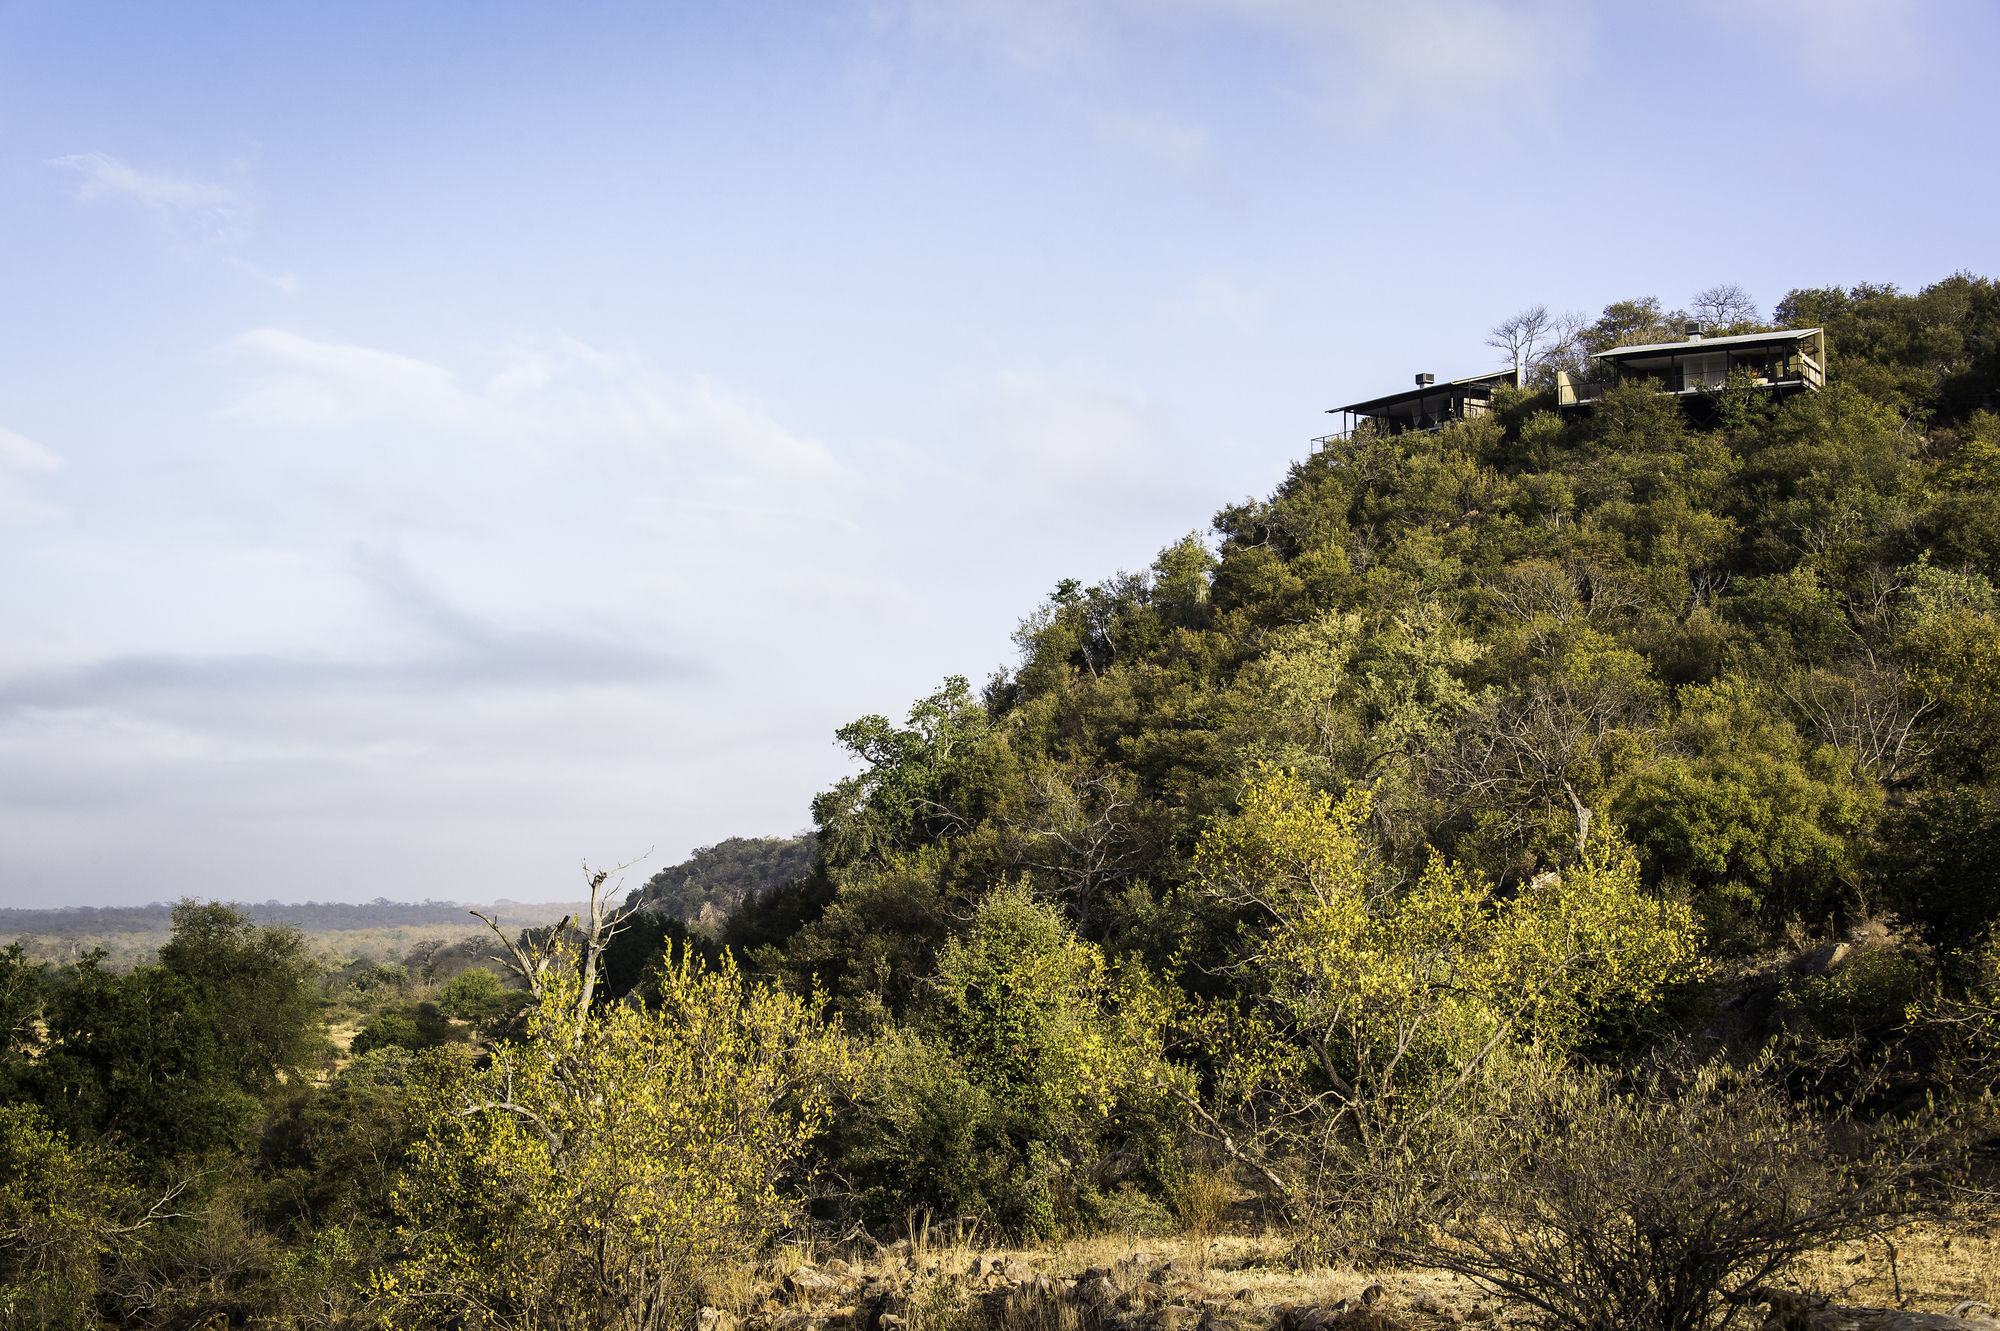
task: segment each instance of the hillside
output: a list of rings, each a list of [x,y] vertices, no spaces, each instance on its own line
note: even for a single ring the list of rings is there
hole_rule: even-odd
[[[1028,880],[1088,937],[1162,964],[1180,948],[1208,945],[1217,923],[1188,883],[1197,838],[1262,768],[1285,769],[1330,792],[1366,788],[1382,852],[1408,877],[1435,848],[1508,891],[1574,858],[1587,830],[1630,840],[1649,890],[1693,906],[1712,949],[1746,955],[1792,937],[1833,938],[1871,914],[1891,911],[1914,938],[1961,946],[2000,912],[1994,742],[2000,733],[1995,587],[2000,565],[2000,294],[1989,280],[1956,276],[1912,296],[1877,287],[1792,292],[1776,313],[1778,325],[1824,325],[1833,349],[1828,388],[1774,403],[1744,382],[1687,404],[1629,385],[1586,413],[1558,413],[1547,390],[1504,392],[1494,414],[1432,433],[1358,434],[1302,459],[1270,498],[1233,504],[1140,572],[1058,587],[1019,627],[1020,661],[975,692],[953,679],[898,724],[870,716],[840,733],[868,769],[817,800],[818,876],[733,921],[731,934],[795,976],[818,975],[852,1012],[900,1014],[959,913],[1004,879]],[[1648,341],[1680,319],[1646,299],[1612,304],[1579,346]]]
[[[1018,659],[976,689],[955,675],[897,720],[868,715],[838,730],[859,768],[813,800],[811,836],[718,841],[614,904],[603,874],[579,908],[515,907],[504,939],[411,945],[379,962],[324,947],[342,921],[439,933],[458,906],[262,907],[19,914],[22,927],[169,931],[123,968],[77,952],[0,955],[0,1219],[35,1241],[0,1250],[0,1293],[42,1313],[94,1299],[89,1325],[672,1327],[716,1331],[1401,1331],[1482,1321],[1575,1330],[1719,1331],[1761,1304],[1771,1327],[1910,1326],[1844,1307],[1862,1301],[1937,1314],[2000,1296],[1991,1265],[2000,1157],[2000,286],[1961,274],[1911,296],[1878,286],[1792,292],[1772,322],[1826,330],[1826,383],[1780,392],[1746,371],[1686,393],[1632,377],[1559,404],[1592,353],[1672,339],[1686,316],[1634,299],[1524,354],[1525,385],[1496,389],[1488,411],[1430,431],[1355,430],[1301,456],[1271,496],[1231,504],[1138,572],[1060,584],[1020,622]],[[1708,331],[1743,337],[1770,326],[1737,307]]]
[[[628,897],[627,905],[665,914],[687,923],[715,924],[749,898],[786,885],[810,872],[814,844],[809,836],[789,838],[753,838],[733,837],[696,849],[684,862],[662,869]]]

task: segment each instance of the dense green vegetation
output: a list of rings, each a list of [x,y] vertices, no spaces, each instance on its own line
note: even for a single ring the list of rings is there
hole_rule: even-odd
[[[629,900],[627,905],[674,917],[688,924],[718,920],[738,908],[745,900],[790,883],[810,871],[813,849],[810,836],[790,838],[727,838],[713,845],[698,848],[684,862],[658,871]]]
[[[1542,384],[1566,355],[1660,336],[1681,318],[1649,300],[1621,302],[1544,353],[1493,414],[1426,434],[1354,435],[1300,460],[1271,497],[1234,504],[1137,573],[1060,585],[1019,627],[1020,660],[976,690],[955,676],[897,721],[867,716],[838,732],[857,770],[814,801],[811,839],[726,840],[652,879],[616,918],[508,936],[509,979],[436,948],[402,966],[315,970],[296,933],[213,906],[183,905],[154,965],[0,961],[3,1299],[37,1325],[150,1324],[193,1313],[321,1325],[446,1325],[477,1304],[494,1325],[653,1325],[689,1314],[696,1270],[791,1226],[887,1233],[919,1211],[1023,1238],[1192,1224],[1221,1177],[1302,1238],[1367,1260],[1421,1251],[1437,1205],[1469,1203],[1464,1161],[1486,1151],[1552,1160],[1545,1175],[1477,1195],[1529,1223],[1613,1235],[1638,1202],[1561,1191],[1565,1152],[1642,1174],[1663,1133],[1693,1133],[1787,1200],[1772,1262],[1917,1195],[1878,1169],[1948,1189],[1962,1148],[1987,1138],[2000,1028],[2000,286],[1961,275],[1911,295],[1873,286],[1792,292],[1776,321],[1829,329],[1828,387],[1776,401],[1743,379],[1689,403],[1630,385],[1567,415]],[[1696,1217],[1723,1181],[1662,1157],[1646,1205]],[[1535,1290],[1536,1260],[1502,1235],[1448,1259]],[[1679,1326],[1720,1315],[1729,1268],[1683,1300]],[[1620,1267],[1603,1297],[1647,1303],[1651,1273]],[[329,1016],[354,1029],[344,1056],[325,1040]]]

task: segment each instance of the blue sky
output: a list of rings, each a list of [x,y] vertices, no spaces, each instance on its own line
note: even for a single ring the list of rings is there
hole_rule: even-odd
[[[2000,10],[1989,3],[1416,1],[1395,5],[1279,0],[832,0],[818,5],[0,5],[0,905],[113,904],[179,897],[555,899],[574,889],[579,859],[667,864],[704,841],[803,827],[810,796],[845,770],[833,728],[1010,662],[1012,627],[1058,579],[1139,567],[1227,501],[1269,491],[1336,403],[1496,363],[1484,330],[1529,303],[1575,310],[1735,281],[1769,307],[1791,287],[1999,272]]]

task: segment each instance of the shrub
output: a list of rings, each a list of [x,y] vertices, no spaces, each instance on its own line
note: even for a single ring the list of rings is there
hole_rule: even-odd
[[[847,1046],[807,1002],[743,980],[727,959],[712,969],[685,955],[657,975],[658,1005],[593,1007],[586,971],[559,938],[527,970],[540,989],[522,1043],[503,1045],[486,1068],[453,1075],[443,1063],[417,1105],[421,1129],[396,1199],[409,1263],[378,1278],[396,1327],[458,1326],[471,1319],[488,1328],[659,1327],[691,1323],[700,1271],[754,1246],[791,1213],[786,1184],[826,1119],[831,1091],[848,1070]]]
[[[1166,1171],[1166,1198],[1181,1232],[1193,1239],[1206,1242],[1221,1231],[1227,1218],[1233,1192],[1228,1171],[1206,1160],[1194,1159],[1181,1161]]]
[[[1703,1331],[1726,1322],[1757,1290],[1809,1250],[1828,1241],[1876,1232],[1896,1223],[1911,1162],[1889,1152],[1850,1156],[1835,1149],[1829,1126],[1802,1115],[1754,1068],[1748,1072],[1711,1064],[1645,1071],[1623,1086],[1601,1073],[1557,1073],[1531,1080],[1455,1182],[1463,1223],[1403,1254],[1471,1277],[1533,1309],[1536,1324],[1561,1331]]]
[[[370,1022],[354,1037],[349,1052],[358,1057],[379,1049],[392,1047],[414,1050],[424,1046],[415,1021],[405,1015],[388,1014]]]
[[[1165,1088],[1179,1079],[1162,1055],[1163,998],[1149,976],[1110,965],[1097,945],[1077,937],[1059,912],[1020,887],[1003,887],[981,902],[967,928],[942,947],[931,994],[908,1028],[892,1029],[879,1040],[871,1084],[846,1124],[842,1170],[854,1183],[865,1217],[875,1222],[899,1217],[913,1207],[980,1216],[1010,1235],[1031,1241],[1092,1227],[1099,1167],[1121,1151],[1144,1157],[1150,1144],[1177,1131],[1183,1116]]]
[[[509,1016],[530,1000],[523,991],[507,989],[498,976],[486,970],[474,968],[463,971],[445,985],[440,995],[438,1005],[445,1014],[456,1019],[477,1023],[491,1021]]]
[[[385,1014],[368,1023],[355,1037],[350,1047],[350,1053],[357,1057],[381,1048],[398,1047],[414,1051],[433,1047],[463,1038],[462,1033],[455,1032],[434,1003],[421,1003],[402,1011]]]
[[[96,1326],[90,1307],[99,1282],[100,1261],[109,1248],[118,1214],[131,1195],[117,1157],[101,1147],[75,1145],[50,1128],[37,1109],[28,1105],[0,1106],[0,1324],[53,1330]]]
[[[1224,1003],[1195,1012],[1185,1036],[1190,1047],[1214,1064],[1215,1103],[1187,1100],[1212,1145],[1272,1189],[1297,1221],[1322,1231],[1353,1222],[1354,1209],[1393,1201],[1380,1185],[1457,1119],[1489,1073],[1521,1049],[1569,1050],[1602,1022],[1638,1013],[1676,984],[1701,976],[1700,934],[1688,909],[1644,894],[1629,846],[1596,832],[1580,862],[1500,898],[1480,876],[1435,856],[1416,883],[1391,886],[1367,836],[1371,797],[1359,791],[1338,802],[1287,773],[1266,771],[1244,793],[1237,816],[1211,824],[1195,850],[1195,875],[1213,898],[1260,921],[1235,972],[1258,1002],[1250,1017]],[[1384,1226],[1400,1225],[1398,1202],[1382,1212]]]

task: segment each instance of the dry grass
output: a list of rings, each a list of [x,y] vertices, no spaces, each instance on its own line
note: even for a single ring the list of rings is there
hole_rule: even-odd
[[[1992,1219],[1967,1216],[1945,1224],[1929,1222],[1907,1226],[1882,1239],[1833,1244],[1815,1253],[1791,1276],[1803,1288],[1842,1303],[1864,1306],[1901,1306],[1923,1312],[1943,1312],[1967,1300],[1978,1300],[2000,1312],[2000,1230]]]
[[[1246,1290],[1260,1304],[1305,1303],[1322,1305],[1357,1296],[1371,1284],[1383,1287],[1386,1307],[1401,1310],[1434,1305],[1466,1312],[1478,1305],[1506,1314],[1499,1303],[1468,1278],[1432,1269],[1366,1269],[1343,1263],[1306,1267],[1294,1266],[1295,1241],[1281,1231],[1151,1239],[1111,1234],[1022,1249],[940,1238],[888,1263],[889,1269],[912,1272],[909,1331],[969,1331],[980,1323],[976,1296],[959,1277],[978,1259],[1017,1259],[1049,1277],[1069,1277],[1095,1266],[1130,1272],[1134,1264],[1177,1263],[1202,1290],[1198,1297],[1229,1297]],[[1877,1307],[1901,1305],[1918,1311],[1943,1312],[1968,1299],[2000,1306],[2000,1231],[1975,1216],[1944,1224],[1907,1226],[1893,1235],[1894,1259],[1883,1241],[1833,1245],[1809,1258],[1786,1282],[1844,1303]],[[739,1316],[749,1311],[783,1273],[802,1263],[844,1258],[861,1274],[885,1269],[867,1251],[792,1246],[757,1267],[728,1274],[710,1286],[709,1302]],[[1009,1311],[1008,1331],[1075,1331],[1053,1300],[1040,1318],[1028,1301]]]
[[[1172,1179],[1168,1191],[1169,1204],[1187,1242],[1194,1244],[1203,1252],[1224,1229],[1235,1199],[1236,1189],[1226,1171],[1200,1162],[1189,1166]]]

